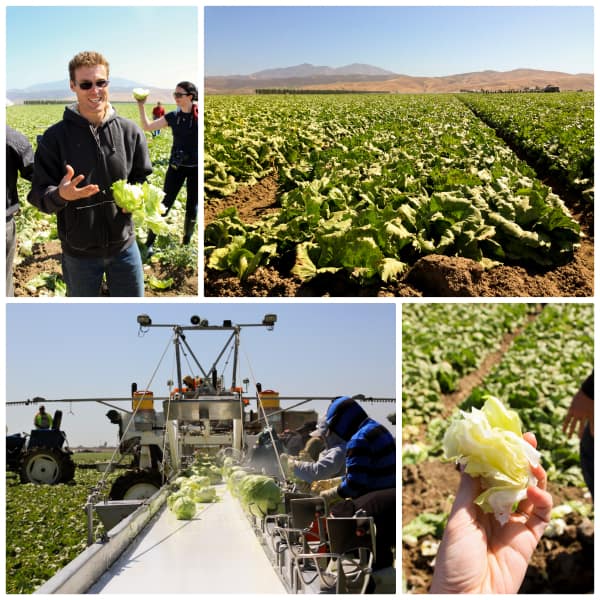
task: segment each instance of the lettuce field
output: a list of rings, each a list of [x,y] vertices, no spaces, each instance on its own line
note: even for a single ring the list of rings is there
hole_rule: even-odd
[[[64,296],[66,290],[60,265],[60,243],[57,237],[56,216],[44,214],[28,203],[26,199],[30,186],[29,182],[20,179],[18,184],[21,209],[16,218],[18,247],[15,262],[15,295],[20,296]],[[152,259],[145,261],[145,295],[197,295],[197,240],[188,246],[181,246],[186,192],[184,186],[166,218],[170,228],[167,234],[159,236],[154,246],[156,251]],[[64,104],[42,104],[38,105],[17,105],[6,107],[7,124],[25,135],[36,150],[37,136],[42,135],[49,126],[62,119]],[[146,133],[153,170],[149,182],[162,189],[172,143],[171,128],[165,128],[157,138]],[[139,123],[138,105],[131,103],[116,103],[115,108],[119,114]],[[143,257],[143,244],[148,232],[140,229],[137,233]],[[165,106],[166,110],[174,108]]]
[[[222,282],[235,279],[230,295],[251,294],[248,281],[274,273],[289,284],[280,290],[292,294],[435,295],[511,295],[509,290],[451,294],[419,289],[414,266],[438,256],[458,260],[487,276],[497,268],[518,266],[543,276],[575,263],[583,245],[590,254],[589,223],[593,210],[593,93],[562,93],[558,94],[357,95],[207,96],[205,100],[205,258],[207,295],[229,295]],[[530,293],[534,295],[592,295],[589,271],[580,278],[589,279],[587,287],[575,284],[580,293]],[[248,219],[248,203],[263,204]],[[254,290],[256,295],[277,294],[277,290]],[[272,183],[265,195],[265,182]]]
[[[458,474],[453,465],[441,461],[443,436],[448,426],[458,415],[458,409],[481,408],[485,394],[494,395],[518,413],[524,430],[535,434],[554,502],[553,522],[535,550],[521,593],[585,593],[593,591],[593,503],[582,477],[579,454],[579,440],[576,436],[569,438],[562,432],[562,424],[573,396],[593,368],[593,341],[594,319],[593,304],[514,304],[510,303],[409,304],[402,306],[402,331],[403,505],[403,570],[407,592],[419,593],[427,591],[431,578],[433,561],[458,484]]]
[[[103,474],[93,467],[94,463],[110,460],[111,453],[77,453],[72,456],[77,466],[74,482],[67,484],[50,485],[20,484],[18,474],[6,473],[6,594],[30,594],[86,548],[87,532],[87,522],[84,507],[91,489],[101,481]],[[106,476],[107,489],[120,474],[118,470]],[[95,528],[95,537],[100,538],[103,527],[98,523]]]

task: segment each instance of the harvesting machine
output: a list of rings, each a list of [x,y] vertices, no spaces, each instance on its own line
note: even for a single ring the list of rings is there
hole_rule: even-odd
[[[108,487],[108,471],[90,495],[86,507],[88,522],[88,548],[39,589],[37,593],[68,593],[187,592],[200,590],[204,592],[292,592],[313,593],[327,578],[321,571],[323,543],[318,543],[320,562],[303,554],[313,552],[315,531],[304,537],[311,521],[318,521],[317,540],[324,535],[327,506],[322,497],[300,491],[287,477],[280,460],[281,444],[277,432],[316,422],[317,412],[296,410],[302,404],[317,400],[330,401],[331,397],[309,396],[282,396],[255,383],[256,410],[252,409],[245,378],[240,386],[239,361],[240,332],[247,327],[262,327],[273,331],[278,316],[268,313],[260,323],[235,324],[228,320],[216,326],[194,315],[190,325],[155,324],[147,314],[136,317],[141,332],[146,333],[153,328],[171,328],[175,358],[176,382],[169,382],[169,393],[162,397],[133,383],[129,398],[93,399],[111,406],[106,417],[119,428],[119,453],[131,457],[131,466]],[[222,481],[220,465],[235,463],[249,472],[267,474],[280,488],[285,515],[246,513]],[[202,505],[200,516],[187,522],[177,521],[166,505],[176,479],[207,458],[212,460],[218,502]],[[349,541],[361,540],[360,560],[355,561],[362,580],[356,589],[364,591],[372,573],[375,533],[372,519],[357,514],[348,521],[338,520],[327,527],[332,536],[326,546],[338,555]],[[226,341],[209,367],[202,366],[187,339],[192,333],[213,331],[227,334]],[[349,592],[342,572],[333,588]],[[225,368],[218,370],[224,358],[231,369],[231,381],[225,382]],[[96,539],[95,514],[104,527],[101,539]],[[132,410],[114,408],[117,401],[128,401]],[[395,589],[395,569],[385,585]],[[183,356],[193,374],[184,377]],[[390,398],[369,398],[374,402],[395,402]],[[281,408],[281,400],[296,402],[288,408]],[[177,573],[177,577],[164,577],[164,573]],[[321,576],[315,580],[315,567]]]

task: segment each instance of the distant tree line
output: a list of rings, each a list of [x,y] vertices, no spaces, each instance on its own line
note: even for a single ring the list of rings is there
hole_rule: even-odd
[[[460,92],[463,93],[475,93],[492,94],[515,93],[553,93],[560,92],[560,88],[557,86],[553,86],[549,85],[542,88],[539,87],[531,88],[511,89],[507,90],[487,90],[483,89],[477,90],[461,89]]]
[[[39,99],[35,99],[33,100],[25,100],[24,99],[23,104],[32,104],[36,105],[43,104],[63,104],[68,103],[73,101],[72,99],[70,100],[61,99],[61,100]]]
[[[390,93],[386,91],[369,91],[355,90],[333,89],[322,89],[324,90],[312,89],[286,88],[260,88],[255,90],[255,94],[375,94]]]

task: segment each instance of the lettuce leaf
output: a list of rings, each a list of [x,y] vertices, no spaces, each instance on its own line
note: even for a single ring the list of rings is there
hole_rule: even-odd
[[[516,412],[506,408],[496,397],[488,396],[481,410],[472,407],[470,414],[460,410],[461,418],[452,422],[448,428],[444,437],[443,444],[445,459],[456,460],[465,467],[465,472],[472,476],[481,478],[483,491],[474,501],[487,513],[493,513],[498,521],[502,524],[506,523],[516,504],[526,497],[527,486],[536,484],[536,479],[531,473],[530,465],[537,466],[541,454],[523,439],[520,420]]]

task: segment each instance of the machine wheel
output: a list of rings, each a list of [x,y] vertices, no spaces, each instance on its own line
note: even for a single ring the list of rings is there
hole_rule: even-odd
[[[153,470],[139,470],[125,473],[116,479],[112,486],[108,497],[113,500],[130,499],[144,499],[150,497],[159,490],[162,485],[162,477],[159,471]]]
[[[56,449],[46,448],[36,448],[25,453],[21,461],[20,477],[22,483],[53,484],[70,481],[73,477],[75,472],[75,465],[69,455],[65,455],[62,451]]]

